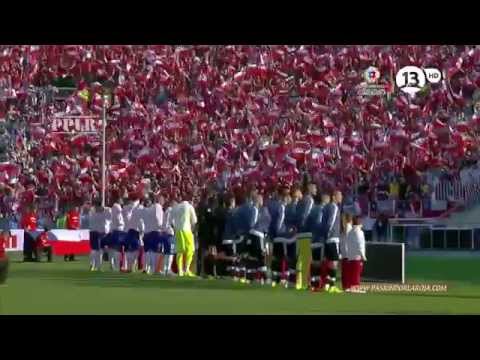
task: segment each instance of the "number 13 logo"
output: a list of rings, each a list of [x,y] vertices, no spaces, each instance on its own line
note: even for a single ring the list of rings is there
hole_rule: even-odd
[[[396,85],[404,92],[413,95],[419,91],[425,86],[426,82],[426,77],[424,72],[421,68],[414,66],[406,66],[399,70],[396,76]]]

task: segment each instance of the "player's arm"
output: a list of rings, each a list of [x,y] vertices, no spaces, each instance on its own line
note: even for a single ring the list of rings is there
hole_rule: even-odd
[[[309,215],[314,203],[313,198],[309,198],[307,204],[306,202],[306,206],[302,209],[302,213],[300,215],[299,227],[302,228],[305,226],[308,216]]]
[[[106,220],[107,220],[111,222],[112,220],[112,209],[107,207],[105,209],[104,207],[105,216]]]
[[[192,227],[196,225],[198,221],[197,216],[195,210],[193,206],[190,206],[190,216]]]
[[[365,261],[367,260],[366,255],[366,246],[364,232],[362,231],[360,231],[358,235],[359,235],[358,240],[358,245],[361,255],[362,260]]]
[[[249,213],[248,224],[248,226],[249,230],[253,229],[258,220],[259,211],[258,210],[255,206],[253,206]]]
[[[327,222],[327,237],[328,239],[329,235],[333,229],[334,224],[337,216],[338,214],[338,206],[335,204],[333,204],[333,205],[329,211],[329,216]]]
[[[164,215],[163,210],[161,206],[162,205],[156,204],[155,207],[155,215],[157,222],[157,224],[163,224],[163,219]]]
[[[285,205],[280,205],[279,210],[279,214],[277,218],[277,222],[275,225],[275,230],[278,235],[278,233],[284,224],[285,216]]]

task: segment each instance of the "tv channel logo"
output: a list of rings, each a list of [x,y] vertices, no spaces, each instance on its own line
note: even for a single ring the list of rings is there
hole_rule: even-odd
[[[434,84],[440,82],[442,79],[442,75],[441,71],[435,68],[420,68],[416,66],[405,66],[397,72],[396,77],[396,84],[399,89],[404,92],[412,96],[413,96],[418,92],[425,86],[427,82]]]

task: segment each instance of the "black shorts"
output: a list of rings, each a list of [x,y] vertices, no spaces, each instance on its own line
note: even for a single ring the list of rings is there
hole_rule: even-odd
[[[326,243],[325,246],[325,256],[326,260],[331,261],[338,261],[339,259],[339,244],[337,243]]]
[[[255,235],[249,234],[246,239],[245,248],[244,246],[243,252],[247,252],[251,257],[255,258],[260,259],[264,257],[266,253],[265,244],[265,239],[259,237]]]

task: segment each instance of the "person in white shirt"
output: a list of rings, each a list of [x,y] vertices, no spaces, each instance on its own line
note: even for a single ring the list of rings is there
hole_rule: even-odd
[[[175,253],[175,242],[173,225],[172,210],[177,204],[175,201],[172,201],[170,205],[166,207],[164,212],[162,228],[161,235],[161,242],[160,251],[163,257],[163,266],[162,273],[166,276],[173,276],[172,266],[173,260]],[[158,202],[163,206],[165,206],[165,199],[161,196]]]
[[[138,199],[134,199],[123,209],[123,214],[125,222],[125,229],[127,233],[125,240],[125,248],[126,262],[125,267],[127,272],[135,271],[138,261],[138,256],[141,244],[141,237],[144,231],[144,222],[142,218],[143,207]]]
[[[102,261],[102,249],[106,246],[105,239],[110,230],[111,216],[111,210],[107,208],[103,208],[99,203],[97,203],[94,210],[89,213],[88,217],[90,232],[90,239],[91,255],[90,257],[91,271],[98,271],[101,269]]]
[[[143,210],[144,231],[145,233],[143,241],[144,245],[145,259],[145,273],[152,274],[156,272],[158,259],[158,255],[161,239],[161,233],[164,213],[161,205],[157,198],[153,204],[150,200],[146,203],[146,206]]]
[[[123,216],[123,208],[122,210],[123,201],[120,197],[113,204],[110,210],[111,218],[111,224],[110,229],[111,231],[106,242],[108,249],[108,253],[111,265],[112,270],[117,271],[121,270],[121,254],[122,248],[124,244],[125,234],[124,230],[125,228],[125,222]]]
[[[361,276],[363,269],[363,264],[366,259],[365,237],[362,228],[362,222],[360,217],[355,217],[353,220],[353,227],[347,236],[346,247],[346,257],[348,258],[346,291],[351,292],[359,292],[363,293],[364,291],[359,290],[358,287],[360,284]]]
[[[197,216],[194,208],[187,198],[184,198],[184,200],[172,209],[172,222],[174,230],[176,243],[175,242],[177,264],[178,268],[178,276],[184,276],[195,277],[195,274],[190,270],[195,251],[193,228],[197,222]]]
[[[350,213],[345,213],[342,217],[342,231],[340,239],[339,247],[341,259],[341,270],[342,278],[341,276],[342,284],[342,289],[346,289],[348,281],[348,268],[347,245],[347,237],[352,229],[353,218]]]

